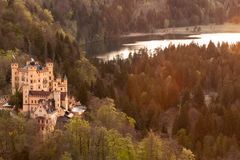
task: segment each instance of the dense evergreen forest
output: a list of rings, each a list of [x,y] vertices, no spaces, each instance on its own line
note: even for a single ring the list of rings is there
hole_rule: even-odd
[[[121,110],[136,120],[136,128],[143,133],[151,129],[159,133],[164,137],[169,137],[178,141],[178,143],[193,151],[198,159],[240,159],[240,110],[239,106],[240,94],[240,81],[239,77],[240,73],[240,44],[232,45],[224,44],[216,46],[212,42],[207,46],[198,47],[195,43],[188,46],[169,46],[166,50],[157,49],[155,54],[149,55],[150,52],[144,49],[140,50],[137,54],[132,54],[126,59],[118,59],[106,62],[94,61],[100,72],[100,76],[97,81],[93,91],[98,97],[110,97],[114,98],[117,105]]]
[[[239,0],[116,0],[0,0],[0,95],[10,94],[10,63],[18,61],[22,65],[28,58],[33,57],[42,62],[51,59],[56,67],[56,74],[68,75],[70,93],[83,103],[88,105],[88,110],[83,119],[75,118],[68,123],[65,128],[58,128],[43,139],[38,136],[35,122],[24,118],[20,113],[18,117],[10,116],[9,112],[0,112],[0,159],[14,159],[18,160],[37,159],[47,160],[51,159],[118,160],[192,160],[196,159],[207,160],[240,160],[240,122],[239,99],[240,91],[239,80],[240,44],[230,46],[226,44],[215,46],[212,42],[207,46],[200,47],[194,44],[187,46],[170,47],[164,50],[157,50],[155,55],[149,56],[148,51],[144,49],[140,50],[138,54],[131,54],[127,60],[118,59],[107,62],[102,62],[94,59],[88,60],[80,49],[78,44],[99,40],[106,40],[110,37],[118,36],[124,33],[139,31],[152,31],[159,28],[215,23],[222,23],[240,14]]]
[[[157,28],[161,28],[183,26],[216,23],[220,24],[225,22],[232,18],[240,15],[239,0],[164,0],[88,0],[60,0],[62,1],[54,0],[45,1],[38,0],[43,7],[51,11],[56,20],[75,37],[83,42],[107,39],[107,38],[129,32],[146,31],[152,31]]]

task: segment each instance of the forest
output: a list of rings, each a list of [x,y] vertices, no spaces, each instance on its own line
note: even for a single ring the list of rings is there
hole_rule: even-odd
[[[126,59],[122,59],[118,58],[107,62],[96,60],[92,60],[99,70],[101,76],[97,80],[93,92],[99,97],[110,97],[114,99],[118,108],[136,120],[136,127],[144,136],[150,130],[157,132],[163,137],[173,138],[180,144],[189,149],[191,149],[198,159],[239,159],[240,153],[239,147],[240,135],[240,114],[239,109],[240,81],[239,77],[240,69],[240,43],[233,45],[229,45],[225,43],[216,46],[211,42],[206,46],[199,46],[193,43],[188,46],[170,46],[163,50],[158,48],[152,56],[149,51],[144,49],[132,54]]]
[[[65,0],[60,1],[54,0],[50,0],[48,1],[41,1],[42,6],[50,10],[57,21],[74,36],[83,43],[89,41],[104,40],[108,40],[108,37],[118,36],[124,33],[133,32],[151,32],[155,29],[162,28],[195,25],[214,23],[221,24],[236,16],[240,16],[239,0],[190,0],[130,0]]]
[[[90,102],[89,106],[93,110],[87,115],[91,120],[87,121],[81,118],[74,118],[63,128],[58,128],[53,132],[43,138],[39,137],[38,130],[36,127],[35,121],[27,119],[20,115],[16,118],[11,117],[7,111],[0,111],[0,160],[7,160],[70,160],[74,159],[89,160],[133,160],[166,159],[193,160],[195,159],[193,153],[188,149],[178,146],[175,142],[162,139],[157,135],[151,131],[144,139],[136,138],[136,134],[134,127],[135,121],[124,113],[116,110],[112,99],[101,99],[95,98]]]
[[[70,89],[73,95],[79,99],[84,103],[86,103],[86,95],[87,93],[85,88],[95,81],[95,76],[97,73],[96,68],[85,58],[84,53],[81,52],[77,40],[68,31],[64,30],[62,26],[54,20],[52,13],[48,10],[43,8],[37,1],[31,0],[27,1],[19,0],[8,0],[10,1],[0,0],[0,55],[1,59],[0,74],[0,78],[1,94],[7,94],[11,91],[8,88],[10,84],[10,62],[16,61],[22,65],[30,58],[34,58],[42,62],[44,62],[50,59],[57,65],[55,74],[59,74],[62,76],[66,74],[70,83]]]
[[[30,160],[34,159],[49,160],[69,160],[73,159],[96,160],[196,160],[236,160],[240,159],[240,113],[239,102],[240,88],[239,84],[240,64],[240,44],[233,45],[223,44],[215,45],[211,43],[207,46],[200,46],[193,44],[186,46],[171,46],[163,50],[159,49],[151,56],[146,48],[130,55],[128,59],[117,59],[106,62],[95,59],[87,59],[86,54],[78,46],[93,41],[104,40],[127,33],[140,31],[149,32],[159,28],[216,23],[221,24],[240,15],[239,0],[192,0],[67,0],[0,0],[0,95],[10,94],[10,83],[11,79],[10,64],[15,61],[23,65],[26,60],[32,57],[43,63],[50,58],[54,62],[56,74],[68,76],[70,94],[89,107],[83,119],[77,118],[72,119],[64,128],[58,127],[54,132],[43,138],[39,138],[35,122],[26,118],[20,114],[16,118],[6,111],[0,111],[0,159],[7,160]]]

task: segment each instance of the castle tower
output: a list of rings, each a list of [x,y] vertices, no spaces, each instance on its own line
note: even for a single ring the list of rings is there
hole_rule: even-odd
[[[46,66],[50,72],[51,71],[53,74],[53,63],[52,62],[48,62],[47,61]]]
[[[61,93],[57,91],[54,91],[54,95],[53,95],[55,103],[56,110],[57,109],[59,109],[61,105]]]
[[[46,66],[48,70],[49,76],[49,81],[53,81],[54,80],[53,73],[53,63],[52,62],[48,62],[47,61]]]
[[[17,88],[18,78],[19,78],[18,75],[18,66],[19,68],[18,63],[12,63],[11,66],[11,76],[12,90],[12,94],[15,94]]]
[[[65,87],[65,91],[68,92],[68,83],[67,76],[65,74],[63,81],[63,83]]]
[[[28,85],[24,85],[22,88],[23,96],[23,112],[27,112],[30,111],[29,108],[29,97],[28,99],[29,95],[29,86]]]
[[[48,78],[49,86],[49,90],[52,90],[53,88],[54,75],[53,72],[53,63],[51,62],[47,62],[46,65],[46,67],[48,71]]]
[[[65,88],[66,96],[64,102],[66,103],[64,105],[66,106],[64,106],[67,111],[69,108],[68,103],[69,105],[68,93],[67,95],[68,91],[68,82],[67,77],[65,74],[63,81],[63,83]]]
[[[36,85],[36,81],[37,73],[36,75],[37,67],[35,65],[35,61],[31,61],[30,64],[32,64],[28,66],[27,69],[27,73],[28,73],[27,75],[28,83],[30,86],[29,90],[36,90],[37,86]]]

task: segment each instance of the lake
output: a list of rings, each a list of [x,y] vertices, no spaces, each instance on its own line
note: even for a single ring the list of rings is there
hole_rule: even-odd
[[[211,41],[217,45],[219,43],[228,42],[229,44],[233,44],[239,42],[240,42],[240,33],[212,33],[210,34],[188,35],[150,35],[152,34],[142,36],[132,37],[125,37],[121,39],[117,40],[113,40],[105,44],[99,43],[91,44],[91,45],[87,47],[87,53],[101,59],[108,60],[114,59],[116,56],[120,56],[122,58],[127,58],[129,54],[140,49],[141,48],[146,48],[152,52],[157,48],[159,48],[163,49],[169,46],[170,44],[175,46],[180,45],[187,45],[193,42],[201,46],[202,45],[207,45]]]

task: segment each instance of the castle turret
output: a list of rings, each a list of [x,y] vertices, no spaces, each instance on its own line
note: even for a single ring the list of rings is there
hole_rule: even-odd
[[[12,90],[12,94],[15,94],[17,88],[18,78],[19,78],[18,75],[18,66],[19,68],[18,63],[12,63],[11,66],[11,76]]]
[[[48,79],[47,77],[49,84],[49,90],[52,90],[53,88],[54,75],[53,72],[53,63],[51,62],[47,62],[46,65],[46,67],[48,71]]]
[[[50,74],[53,74],[53,63],[52,62],[48,62],[47,61],[46,66]]]
[[[67,76],[65,74],[63,81],[63,83],[65,88],[65,92],[68,92],[67,88],[68,90],[68,83]]]
[[[64,81],[67,81],[67,76],[65,74],[64,79]]]

